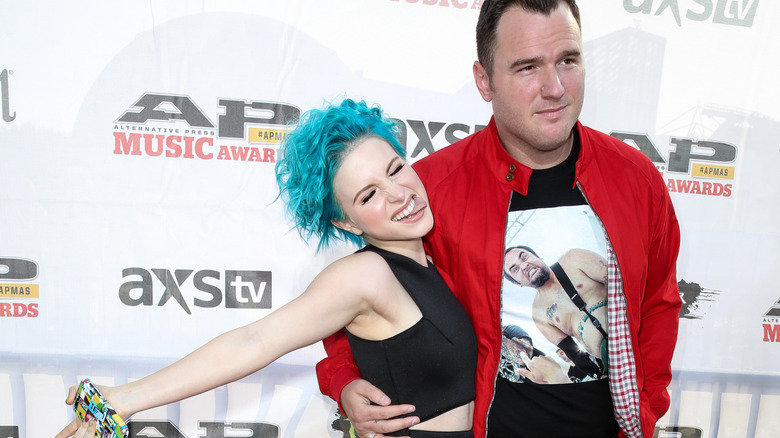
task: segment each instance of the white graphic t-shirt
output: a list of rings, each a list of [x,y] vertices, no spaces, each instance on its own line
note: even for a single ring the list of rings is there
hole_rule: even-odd
[[[503,269],[502,325],[504,334],[499,375],[512,382],[522,382],[528,379],[537,383],[575,383],[591,381],[606,377],[607,281],[606,242],[601,224],[587,204],[509,212]]]

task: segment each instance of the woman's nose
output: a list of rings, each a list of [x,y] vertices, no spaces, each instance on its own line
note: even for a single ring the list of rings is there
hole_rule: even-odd
[[[403,201],[405,198],[405,191],[403,187],[399,184],[392,182],[388,184],[385,190],[386,195],[390,201]]]

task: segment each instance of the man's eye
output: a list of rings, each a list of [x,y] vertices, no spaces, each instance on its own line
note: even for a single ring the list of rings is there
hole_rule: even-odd
[[[573,57],[564,58],[561,62],[562,64],[567,65],[577,65],[581,63],[581,58],[580,58],[576,56],[571,56]]]
[[[377,190],[371,190],[361,201],[362,204],[366,204],[374,195],[376,191]]]
[[[406,164],[399,164],[392,172],[391,170],[390,176],[393,176],[400,172],[401,170],[405,165]]]

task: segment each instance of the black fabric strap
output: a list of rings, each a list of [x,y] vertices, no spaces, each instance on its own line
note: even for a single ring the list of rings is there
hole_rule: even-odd
[[[571,300],[581,311],[585,312],[597,330],[600,332],[604,339],[608,339],[608,335],[602,327],[598,319],[593,316],[586,308],[586,304],[579,294],[567,275],[559,263],[555,262],[550,267],[553,272]]]

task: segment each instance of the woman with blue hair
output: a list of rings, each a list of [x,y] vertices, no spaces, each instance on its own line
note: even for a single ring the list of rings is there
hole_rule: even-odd
[[[178,401],[245,377],[289,352],[321,340],[344,328],[361,374],[398,405],[397,420],[414,414],[419,422],[393,436],[465,438],[474,437],[471,430],[477,353],[476,339],[467,315],[425,254],[421,238],[434,227],[426,191],[414,170],[406,163],[404,149],[397,139],[397,125],[378,108],[347,99],[339,104],[304,113],[294,130],[284,139],[275,172],[282,201],[303,239],[318,238],[318,251],[340,240],[366,245],[358,251],[332,263],[317,276],[302,295],[262,319],[223,334],[173,364],[142,379],[115,387],[99,387],[123,419],[140,411]],[[95,426],[76,419],[56,437],[93,435]],[[68,403],[74,402],[75,386],[68,395]],[[418,410],[409,413],[411,404]]]

